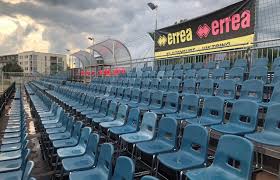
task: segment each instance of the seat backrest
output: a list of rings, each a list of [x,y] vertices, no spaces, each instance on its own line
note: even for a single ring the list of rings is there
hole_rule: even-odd
[[[99,135],[95,133],[91,133],[89,137],[88,144],[86,149],[86,153],[92,157],[96,157],[97,155],[98,149],[99,139],[100,141],[100,137]]]
[[[142,81],[142,87],[140,88],[145,89],[149,89],[150,87],[150,79],[148,78],[144,79]]]
[[[232,111],[230,115],[229,122],[238,125],[236,126],[240,126],[251,129],[251,130],[255,130],[257,126],[258,118],[258,104],[254,102],[246,100],[238,100],[233,104]]]
[[[275,84],[274,87],[271,98],[270,97],[270,102],[275,102],[280,103],[280,82],[279,82]]]
[[[190,63],[185,63],[187,64],[183,64],[183,70],[186,71],[192,69],[192,64]]]
[[[194,69],[198,70],[203,68],[203,62],[198,62],[194,63]]]
[[[236,85],[235,81],[231,79],[226,79],[228,80],[221,80],[219,83],[219,84],[218,88],[216,92],[216,96],[230,98],[234,99],[236,94]]]
[[[131,98],[131,91],[132,93],[131,88],[127,88],[124,90],[124,94],[123,99],[128,100],[132,99]]]
[[[132,94],[131,92],[131,101],[135,102],[139,102],[141,97],[141,93],[140,89],[136,88],[135,88],[131,90]]]
[[[166,71],[165,75],[164,73],[164,78],[172,79],[174,75],[174,71],[172,70],[168,70],[170,71]]]
[[[70,120],[68,120],[67,129],[68,132],[72,133],[73,127],[72,129],[74,122],[74,117],[66,117]]]
[[[167,79],[162,79],[160,82],[158,90],[164,91],[168,91],[169,84],[169,80]]]
[[[81,134],[79,141],[79,145],[83,146],[82,147],[86,148],[87,144],[88,144],[88,140],[92,130],[90,130],[92,129],[88,127],[84,127],[83,129],[82,127]]]
[[[115,167],[113,176],[112,176],[111,180],[133,180],[134,178],[135,167],[134,163],[131,158],[125,156],[121,156],[117,158]]]
[[[244,69],[245,71],[247,68],[247,60],[245,59],[238,59],[236,60],[235,61],[233,67],[239,67]]]
[[[257,67],[253,67],[251,70],[249,75],[249,79],[257,79],[261,80],[266,83],[268,79],[267,78],[268,69],[267,66],[255,66]]]
[[[157,71],[151,71],[149,75],[150,78],[156,78],[157,76]]]
[[[195,69],[191,69],[186,71],[185,72],[185,79],[195,79],[196,77],[196,70]]]
[[[121,104],[120,106],[119,104],[118,111],[116,116],[116,120],[123,122],[125,122],[128,110],[128,106],[126,105]]]
[[[115,101],[111,101],[109,106],[107,116],[115,118],[114,117],[116,116],[117,112],[117,103]]]
[[[280,82],[280,66],[274,70],[273,79],[272,80],[272,84],[276,84],[276,83]]]
[[[182,80],[184,75],[184,74],[183,70],[175,70],[174,73],[174,78],[176,78]]]
[[[165,72],[166,71],[159,71],[157,74],[157,78],[160,79],[164,78]]]
[[[211,79],[205,79],[200,81],[199,90],[199,94],[202,95],[208,95],[212,96],[214,92],[214,81]]]
[[[127,123],[126,124],[135,128],[136,129],[138,129],[140,120],[140,110],[137,108],[133,108],[131,109],[130,109],[127,120]]]
[[[117,90],[117,94],[116,97],[119,98],[123,98],[125,88],[121,87],[120,86]]]
[[[175,79],[170,80],[170,82],[168,90],[170,92],[179,92],[180,86],[180,80],[175,78]]]
[[[266,114],[264,128],[265,131],[274,132],[272,133],[280,134],[280,123],[279,112],[280,104],[277,104],[269,106]]]
[[[182,64],[176,64],[174,67],[175,72],[178,70],[182,70]]]
[[[28,161],[26,164],[24,171],[24,172],[21,179],[24,180],[29,180],[30,178],[31,172],[34,166],[34,162],[32,161]]]
[[[161,91],[157,91],[151,95],[151,104],[149,105],[155,106],[160,108],[161,106],[162,108],[163,102],[163,92]]]
[[[183,86],[183,90],[182,92],[186,94],[186,93],[189,94],[195,94],[196,90],[196,81],[193,79],[186,79],[185,81],[184,79]]]
[[[255,60],[253,64],[253,67],[262,66],[263,67],[268,65],[268,60],[269,62],[268,58],[259,58],[255,59]]]
[[[99,154],[97,163],[96,168],[97,168],[102,172],[100,173],[108,175],[108,177],[111,177],[112,171],[112,161],[114,150],[113,144],[105,143],[101,145],[100,152]]]
[[[178,130],[177,126],[177,122],[174,118],[166,117],[162,117],[160,121],[159,122],[158,130],[157,139],[163,141],[168,144],[174,147],[176,146],[177,140],[177,130]]]
[[[209,75],[209,69],[200,69],[199,71],[198,69],[197,76],[198,81],[199,80],[208,79]]]
[[[264,84],[262,80],[258,80],[252,79],[254,80],[246,80],[243,84],[241,88],[240,95],[240,99],[247,99],[257,101],[262,101],[263,95],[263,90]]]
[[[272,71],[274,71],[280,67],[280,57],[278,57],[274,59],[272,67]]]
[[[128,81],[128,85],[129,87],[133,87],[135,82],[135,79],[134,78],[130,78]]]
[[[142,177],[141,180],[160,180],[158,178],[151,176],[147,176],[149,175]]]
[[[150,104],[151,96],[151,92],[149,90],[145,90],[141,92],[141,96],[140,103],[142,103],[148,105]]]
[[[178,111],[179,105],[179,94],[175,92],[171,92],[167,94],[165,102],[164,108],[170,109]]]
[[[151,71],[144,71],[142,75],[143,78],[149,78],[150,72]]]
[[[181,106],[180,112],[191,114],[195,115],[195,117],[198,113],[199,107],[199,96],[194,94],[183,95],[183,100]]]
[[[220,97],[212,96],[214,97],[209,97],[204,100],[204,105],[202,111],[202,117],[211,118],[209,119],[216,121],[214,122],[221,123],[223,121],[224,117],[224,102]]]
[[[158,90],[159,86],[159,82],[160,83],[158,79],[152,79],[150,87],[150,89],[154,90]]]
[[[208,148],[208,141],[209,137],[207,129],[202,126],[198,125],[194,125],[190,124],[192,125],[187,125],[184,129],[183,137],[181,141],[182,143],[180,147],[180,150],[186,152],[199,159],[199,160],[203,160],[203,162],[206,162],[207,158]]]
[[[165,71],[169,71],[173,70],[173,66],[174,65],[170,64],[168,66],[167,64]]]
[[[128,79],[124,79],[122,85],[122,86],[127,87],[129,83],[129,80]]]
[[[146,135],[148,135],[152,139],[154,136],[156,131],[157,115],[153,112],[145,112],[143,116],[141,125],[140,130],[142,132]]]
[[[104,114],[105,116],[107,113],[108,108],[109,104],[109,101],[105,99],[103,100],[102,101],[100,108],[100,113]]]
[[[230,135],[223,135],[219,140],[219,141],[215,155],[214,163],[210,166],[216,167],[215,166],[220,168],[229,173],[230,174],[234,174],[237,178],[238,179],[251,179],[252,173],[253,157],[254,147],[252,143],[248,140],[244,138],[238,136]],[[232,162],[235,161],[235,163]]]
[[[242,83],[244,80],[244,68],[240,67],[236,67],[232,68],[229,72],[229,79],[232,79],[238,83]]]
[[[100,99],[102,98],[97,98],[95,99],[94,108],[92,109],[96,110],[100,110],[102,100]]]
[[[230,68],[230,61],[228,60],[224,60],[219,63],[219,68],[224,68],[225,70],[229,70]]]
[[[139,88],[140,90],[141,86],[141,80],[142,79],[139,78],[135,79],[135,82],[133,87],[135,88]]]
[[[205,65],[206,70],[207,69],[212,70],[216,68],[216,61],[211,61],[209,62]]]
[[[166,71],[166,66],[165,65],[161,65],[159,68],[159,71]]]
[[[75,122],[75,123],[73,127],[72,133],[72,137],[76,139],[79,139],[79,135],[80,137],[81,130],[83,123],[79,121],[80,122]]]
[[[113,97],[115,97],[117,92],[117,88],[114,86],[112,86],[110,92],[110,94],[109,95]]]
[[[224,68],[220,68],[218,69],[214,69],[212,73],[212,79],[216,80],[220,80],[224,79],[225,75],[225,69]]]
[[[137,71],[136,74],[137,78],[142,78],[143,72],[141,71]]]

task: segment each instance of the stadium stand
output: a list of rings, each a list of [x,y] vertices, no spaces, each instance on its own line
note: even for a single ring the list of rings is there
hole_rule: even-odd
[[[251,68],[244,59],[238,59],[232,64],[228,61],[215,62],[206,66],[201,62],[190,64],[179,64],[145,68],[146,69],[128,71],[126,75],[113,77],[95,77],[90,84],[46,78],[28,83],[24,86],[30,98],[34,116],[39,119],[38,126],[41,133],[41,139],[43,151],[49,159],[49,163],[54,169],[54,177],[62,178],[67,176],[71,179],[133,179],[137,177],[145,180],[161,178],[168,175],[170,180],[175,177],[179,179],[187,178],[192,179],[253,179],[253,170],[258,164],[254,158],[255,144],[267,145],[279,148],[280,136],[278,114],[280,106],[277,75],[279,58],[275,58],[274,69],[275,78],[268,76],[267,58],[258,59]],[[213,147],[212,141],[217,139],[218,143],[213,163],[210,158],[214,153],[209,150]],[[260,123],[260,112],[262,108],[266,109],[265,113],[264,126]],[[267,85],[274,87],[272,94],[268,95],[269,91],[264,90]],[[146,171],[142,172],[140,163],[145,163]],[[165,168],[172,172],[171,175],[165,172]],[[17,139],[24,143],[24,137]],[[263,99],[266,95],[270,99]]]

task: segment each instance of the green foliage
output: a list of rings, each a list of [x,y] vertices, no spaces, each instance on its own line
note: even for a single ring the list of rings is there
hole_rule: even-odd
[[[5,72],[23,72],[23,71],[22,67],[18,65],[19,64],[12,62],[11,62],[7,63],[7,64],[3,66],[2,71]]]

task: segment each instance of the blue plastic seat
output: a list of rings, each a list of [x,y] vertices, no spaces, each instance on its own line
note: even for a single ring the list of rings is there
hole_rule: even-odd
[[[169,80],[165,78],[161,80],[159,85],[158,90],[162,91],[164,94],[168,91],[169,84]]]
[[[216,69],[216,61],[211,61],[209,62],[205,65],[205,69],[213,70]]]
[[[198,89],[198,93],[201,97],[205,98],[213,96],[214,92],[214,81],[211,79],[204,79],[200,81],[200,84]]]
[[[1,180],[28,180],[30,179],[30,175],[32,170],[34,166],[34,162],[32,161],[28,161],[20,170],[7,172],[3,173],[1,173]]]
[[[186,70],[184,74],[185,74],[184,80],[185,79],[196,79],[196,70],[194,69],[188,69],[190,70]]]
[[[202,111],[202,113],[200,117],[187,119],[185,120],[189,123],[195,124],[199,124],[204,126],[208,126],[222,123],[224,118],[224,102],[221,98],[213,96],[205,99],[204,104]]]
[[[225,101],[233,99],[235,99],[236,93],[236,82],[234,80],[228,79],[226,80],[221,80],[218,85],[218,87],[216,91],[216,96],[221,98]]]
[[[224,80],[225,76],[225,69],[224,68],[220,68],[218,69],[214,69],[212,73],[212,78],[214,81],[214,83],[218,83],[222,80]]]
[[[180,89],[180,86],[181,80],[180,80],[176,78],[171,80],[170,79],[170,83],[168,88],[168,92],[173,92],[178,93]]]
[[[127,104],[130,108],[133,108],[138,107],[140,101],[141,95],[141,90],[139,89],[132,89],[131,99],[130,100]],[[148,80],[150,79],[145,79]]]
[[[102,104],[102,99],[100,98],[95,98],[94,105],[92,110],[84,111],[80,112],[82,113],[80,114],[85,116],[89,114],[96,114],[100,112],[101,102]]]
[[[279,116],[279,112],[280,104],[275,105],[269,106],[267,111],[264,123],[264,127],[262,131],[253,133],[251,134],[246,134],[245,137],[248,138],[248,139],[258,143],[261,144],[272,146],[280,147],[280,131],[279,127],[280,123]]]
[[[130,109],[126,123],[122,126],[117,127],[113,127],[109,128],[109,132],[113,134],[118,135],[130,133],[136,132],[138,130],[140,115],[140,110],[137,108],[134,108]]]
[[[174,71],[178,70],[182,70],[183,68],[182,64],[175,64],[174,69]]]
[[[274,71],[273,78],[271,83],[273,84],[271,85],[274,85],[280,82],[280,66],[278,66]]]
[[[158,131],[156,137],[151,141],[141,142],[136,144],[137,149],[141,150],[140,151],[150,155],[153,155],[153,163],[154,161],[156,156],[160,153],[168,152],[174,150],[176,146],[177,140],[177,122],[175,119],[167,117],[163,117],[159,122]]]
[[[157,74],[156,78],[159,79],[163,79],[165,74],[165,71],[160,70]],[[161,65],[161,67],[162,67],[162,66]]]
[[[116,117],[113,121],[103,122],[99,124],[100,126],[104,128],[108,128],[112,127],[121,126],[125,124],[126,119],[128,110],[128,106],[126,105],[121,105],[118,107],[118,111]]]
[[[65,132],[59,133],[48,134],[49,140],[53,141],[56,140],[62,139],[66,139],[70,138],[73,131],[74,123],[74,117],[68,119],[71,119],[69,120],[67,125],[66,130]]]
[[[24,147],[26,143],[27,145],[29,141],[27,139],[27,134],[25,137],[21,142],[8,144],[1,145],[0,151],[2,152],[15,151],[20,149]]]
[[[203,62],[198,62],[194,63],[194,64],[193,68],[197,70],[202,69],[204,65]]]
[[[163,92],[161,91],[157,91],[151,95],[151,102],[149,106],[147,107],[148,106],[142,107],[139,108],[142,110],[152,110],[161,109],[163,104]]]
[[[197,117],[197,116],[199,109],[199,96],[194,94],[190,94],[188,95],[184,95],[183,97],[183,101],[181,103],[181,108],[178,113],[168,114],[166,114],[167,117],[171,117],[177,120],[184,120]]]
[[[107,114],[108,107],[109,105],[109,101],[105,99],[103,99],[101,104],[99,113],[88,114],[87,113],[86,118],[93,120],[95,118],[104,118]]]
[[[231,79],[235,81],[236,83],[241,84],[243,83],[244,79],[244,68],[240,67],[236,67],[232,68],[229,72],[229,79]]]
[[[69,147],[77,145],[79,139],[80,133],[80,131],[82,127],[82,123],[81,122],[77,122],[74,124],[73,131],[70,138],[66,139],[56,140],[52,141],[52,143],[54,148],[60,148]]]
[[[142,85],[141,83],[142,83],[141,79],[140,78],[136,78],[138,79],[135,79],[135,82],[133,88],[139,88],[140,89]]]
[[[269,62],[268,58],[258,58],[254,60],[253,67],[259,67],[257,66],[262,67],[269,65],[268,64],[268,60]]]
[[[255,66],[257,67],[253,67],[250,72],[249,77],[249,79],[257,79],[261,80],[265,83],[269,82],[268,81],[267,75],[268,71],[268,68],[265,66]]]
[[[144,71],[142,75],[143,78],[145,79],[149,78],[151,71]]]
[[[128,104],[130,102],[131,98],[132,92],[131,88],[126,88],[124,91],[123,99],[119,101],[119,103],[124,104]]]
[[[197,80],[200,81],[206,79],[208,79],[209,75],[209,69],[201,69],[197,71]]]
[[[117,158],[115,167],[113,176],[109,179],[114,180],[133,180],[134,178],[135,166],[133,160],[129,158],[124,156],[121,156]]]
[[[155,109],[151,111],[159,115],[163,115],[167,114],[176,113],[178,111],[179,105],[179,94],[174,92],[171,92],[167,94],[164,106],[160,109]]]
[[[117,89],[117,93],[116,96],[114,100],[118,101],[122,100],[122,99],[124,95],[124,90],[126,90],[122,87],[120,87]]]
[[[261,102],[258,104],[262,107],[268,108],[269,106],[277,104],[280,104],[280,82],[279,82],[275,84],[271,97],[269,101],[270,102]]]
[[[105,117],[93,118],[92,121],[94,123],[98,123],[112,121],[114,120],[117,113],[117,103],[113,101],[111,101],[108,109],[107,115]]]
[[[263,92],[264,84],[262,80],[258,80],[252,79],[253,80],[248,80],[244,81],[244,82],[241,88],[240,93],[240,98],[238,99],[243,99],[255,102],[262,102],[263,96]],[[233,103],[237,101],[238,100],[228,100],[228,102]]]
[[[88,140],[91,132],[91,128],[87,127],[86,127],[81,130],[81,134],[77,145],[76,146],[68,147],[57,149],[57,154],[60,159],[66,158],[67,157],[71,157],[83,155],[85,153],[87,145],[88,145]]]
[[[143,79],[142,82],[142,88],[140,89],[149,89],[150,88],[150,84],[151,82],[149,78],[145,78],[147,79]],[[135,87],[135,89],[136,89],[136,88]],[[137,87],[137,89],[138,89],[138,88]],[[133,94],[133,91],[132,92]]]
[[[98,134],[90,134],[89,140],[87,145],[85,154],[84,154],[81,156],[74,157],[68,158],[64,158],[62,161],[62,165],[65,171],[68,172],[73,171],[82,170],[90,168],[94,166],[97,159],[97,150],[99,142],[99,138],[100,138]]]
[[[192,64],[190,63],[185,63],[187,64],[183,64],[183,70],[186,71],[192,69]]]
[[[125,134],[121,135],[122,140],[123,140],[126,142],[135,144],[135,143],[152,140],[155,134],[156,126],[157,115],[155,113],[151,112],[145,112],[143,116],[142,122],[140,128],[141,129],[137,132]]]
[[[174,73],[174,78],[176,78],[180,80],[183,80],[184,76],[184,71],[182,70],[175,70]]]
[[[160,163],[169,168],[176,171],[180,171],[180,179],[182,179],[183,171],[190,169],[199,168],[203,167],[207,161],[208,141],[209,137],[208,136],[208,132],[204,127],[196,125],[189,125],[185,127],[183,136],[181,142],[182,142],[179,150],[175,152],[174,152],[159,154],[157,158]]]
[[[219,63],[219,68],[222,68],[226,70],[227,72],[230,68],[230,60],[224,60]]]
[[[208,167],[190,171],[186,173],[187,178],[191,180],[230,180],[234,179],[243,180],[247,180],[251,179],[252,175],[253,152],[254,150],[253,144],[248,140],[241,137],[230,135],[225,135],[220,138],[216,152],[214,161],[211,166]],[[240,162],[238,163],[234,163],[230,161]]]
[[[243,68],[241,69],[247,70],[247,68],[248,64],[246,59],[238,59],[236,60],[235,61],[233,66],[234,68],[236,67]]]
[[[242,135],[254,132],[256,130],[258,119],[258,106],[256,102],[245,100],[239,100],[233,104],[232,111],[230,114],[229,120],[227,123],[219,125],[215,125],[211,126],[211,129],[224,134]]]
[[[193,79],[186,79],[185,81],[184,79],[183,86],[182,94],[195,94],[196,90],[196,81]]]
[[[95,167],[92,169],[80,171],[76,171],[70,172],[69,179],[72,180],[82,179],[83,180],[94,180],[92,179],[101,180],[107,180],[111,177],[112,171],[112,158],[114,150],[114,148],[112,144],[105,143],[101,145],[101,148],[96,167]]]
[[[158,91],[160,81],[158,80],[160,79],[152,79],[150,87],[150,90],[153,94],[153,92]]]
[[[172,79],[174,75],[174,71],[172,70],[168,70],[170,71],[166,71],[163,78],[170,79]]]
[[[279,70],[280,64],[280,57],[276,57],[273,62],[272,67],[272,71],[274,71],[275,72],[278,68]]]
[[[165,71],[169,71],[173,70],[173,66],[174,65],[170,64],[168,66],[167,64]]]
[[[156,78],[157,76],[157,71],[154,70],[150,72],[149,77],[150,78]]]

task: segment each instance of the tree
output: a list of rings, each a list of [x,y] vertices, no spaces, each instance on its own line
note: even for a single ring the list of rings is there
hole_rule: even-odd
[[[19,64],[12,62],[10,62],[8,63],[2,67],[2,71],[5,72],[23,72],[23,71],[22,67],[18,65]]]

